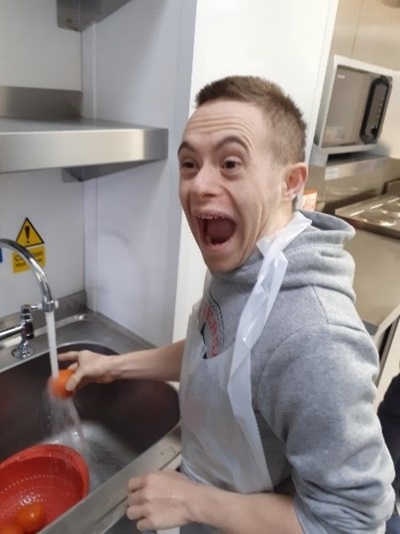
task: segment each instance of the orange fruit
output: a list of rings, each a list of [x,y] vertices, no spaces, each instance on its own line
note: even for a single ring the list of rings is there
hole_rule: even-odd
[[[66,390],[66,384],[74,372],[68,369],[63,369],[65,370],[60,370],[57,377],[50,377],[49,382],[49,389],[51,394],[56,397],[63,399],[73,396],[74,391],[70,391]]]
[[[0,526],[0,534],[25,534],[25,532],[22,527],[21,527],[16,523],[8,523],[2,525],[4,526]]]
[[[29,504],[22,507],[17,511],[15,519],[18,525],[22,528],[25,533],[30,534],[38,531],[43,528],[46,524],[47,520],[45,509],[42,503],[37,502],[35,503]]]

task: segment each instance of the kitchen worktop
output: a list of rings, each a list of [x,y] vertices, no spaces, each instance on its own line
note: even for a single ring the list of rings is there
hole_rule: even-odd
[[[371,336],[377,336],[392,324],[396,318],[400,316],[400,240],[366,231],[356,229],[356,235],[345,247],[353,257],[356,265],[354,287],[356,294],[356,308]]]

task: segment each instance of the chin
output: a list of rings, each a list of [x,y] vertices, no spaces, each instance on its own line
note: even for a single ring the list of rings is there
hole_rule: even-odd
[[[225,258],[225,259],[214,258],[210,258],[204,255],[203,256],[204,261],[208,268],[211,272],[220,273],[226,273],[237,269],[240,265],[230,259]]]

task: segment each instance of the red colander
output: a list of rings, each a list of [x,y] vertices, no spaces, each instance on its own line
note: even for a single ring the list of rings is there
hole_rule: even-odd
[[[47,524],[54,520],[78,502],[88,494],[89,486],[89,474],[87,465],[83,457],[73,448],[62,445],[45,444],[47,445],[38,445],[25,449],[2,462],[0,466],[0,527],[7,523],[14,522],[17,512],[24,506],[34,503],[41,503],[45,509]]]

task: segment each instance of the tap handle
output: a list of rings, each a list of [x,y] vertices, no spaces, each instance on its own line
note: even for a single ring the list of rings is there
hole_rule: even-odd
[[[59,304],[57,300],[52,300],[51,302],[43,303],[43,300],[42,302],[37,304],[38,305],[30,305],[30,309],[33,310],[39,310],[47,312],[52,311],[59,308]]]
[[[34,339],[34,328],[32,315],[31,311],[32,307],[28,304],[23,304],[21,308],[20,316],[22,329],[22,338],[25,340]]]

